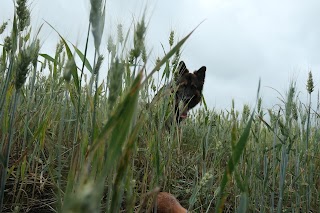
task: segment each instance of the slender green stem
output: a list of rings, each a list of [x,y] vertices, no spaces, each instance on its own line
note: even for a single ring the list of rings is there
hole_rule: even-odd
[[[16,90],[15,94],[14,95],[13,104],[11,110],[12,108],[10,119],[10,123],[8,132],[9,140],[5,147],[4,152],[4,164],[2,165],[1,174],[0,197],[0,213],[2,212],[3,208],[4,191],[6,184],[6,178],[9,160],[11,146],[13,138],[14,130],[14,121],[16,108],[19,98],[19,96],[20,90]]]
[[[95,132],[96,115],[96,111],[98,99],[98,84],[99,74],[99,70],[97,70],[97,73],[92,73],[93,76],[95,76],[95,86],[94,101],[93,110],[92,119],[92,123],[91,136],[89,145],[93,144]],[[99,55],[98,51],[96,51],[94,57],[94,66],[96,66],[97,60],[97,55]]]

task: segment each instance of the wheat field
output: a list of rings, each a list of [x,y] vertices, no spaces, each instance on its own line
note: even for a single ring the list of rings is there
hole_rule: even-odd
[[[257,102],[254,108],[244,105],[242,110],[235,109],[233,101],[230,109],[222,110],[209,109],[203,96],[202,104],[181,124],[172,124],[169,131],[165,125],[169,102],[164,100],[150,105],[153,96],[162,86],[171,80],[181,56],[180,49],[192,34],[192,32],[177,42],[174,30],[168,35],[170,48],[165,56],[160,56],[153,68],[148,65],[148,51],[144,45],[147,28],[144,16],[134,23],[131,29],[123,29],[122,25],[118,25],[117,37],[103,37],[106,10],[104,0],[91,0],[90,25],[86,33],[94,42],[87,41],[85,49],[81,50],[57,31],[60,38],[53,55],[43,52],[38,31],[30,25],[31,13],[27,0],[16,0],[14,17],[9,20],[0,20],[0,159],[0,210],[4,212],[153,212],[155,197],[160,190],[174,194],[185,208],[192,212],[320,212],[320,115],[319,99],[312,101],[317,103],[315,109],[311,104],[311,94],[319,90],[314,86],[311,71],[307,83],[308,103],[300,102],[294,81],[273,109],[265,109],[257,87]],[[102,39],[108,41],[107,51],[103,52],[100,47]],[[106,79],[100,79],[99,74],[102,70],[109,73]],[[88,48],[94,48],[94,56],[88,56]],[[42,27],[54,28],[47,22]]]

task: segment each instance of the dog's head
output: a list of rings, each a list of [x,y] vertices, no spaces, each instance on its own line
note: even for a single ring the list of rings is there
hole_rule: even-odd
[[[176,118],[177,122],[179,122],[186,118],[188,111],[197,105],[201,101],[202,93],[205,77],[206,67],[202,66],[199,70],[195,71],[192,73],[188,70],[184,62],[180,61],[178,68],[178,74],[175,80],[176,85],[175,98],[175,108]]]

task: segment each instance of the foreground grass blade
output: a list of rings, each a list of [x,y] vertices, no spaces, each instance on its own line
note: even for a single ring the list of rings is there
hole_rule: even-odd
[[[76,189],[76,199],[73,191],[70,190],[64,201],[64,207],[65,211],[74,212],[86,212],[90,211],[99,212],[100,206],[100,201],[103,191],[106,178],[110,176],[111,172],[115,167],[120,162],[117,172],[117,180],[121,181],[125,173],[126,167],[123,163],[128,161],[133,145],[134,139],[137,133],[138,127],[135,128],[131,133],[130,137],[128,139],[128,135],[131,130],[132,121],[138,100],[142,77],[142,71],[137,76],[128,93],[121,102],[117,106],[101,132],[94,141],[87,153],[86,163],[87,165],[83,167],[80,184]],[[92,166],[96,168],[103,160],[104,161],[102,170],[97,170],[96,175],[92,174],[88,174],[88,168]],[[88,187],[88,182],[91,183],[89,187],[95,189],[91,191],[88,199],[84,200],[82,195],[84,188]],[[111,203],[111,208],[117,209],[120,194],[114,194]],[[97,151],[101,149],[106,149],[106,156],[105,156]],[[115,186],[116,190],[119,186]]]
[[[252,114],[248,123],[238,142],[235,146],[233,153],[228,162],[227,167],[224,173],[221,184],[220,185],[220,194],[218,202],[216,208],[216,212],[221,213],[223,212],[224,205],[225,199],[226,201],[227,196],[224,192],[226,187],[228,183],[231,179],[232,173],[234,172],[236,164],[239,162],[240,157],[244,150],[248,139],[253,119],[253,114]]]
[[[90,63],[83,53],[74,45],[73,46],[74,48],[76,53],[77,53],[80,58],[85,66],[91,74],[93,71],[93,69]]]
[[[234,172],[235,168],[238,163],[243,152],[246,146],[250,132],[251,126],[252,124],[255,111],[253,109],[253,111],[249,120],[240,138],[237,143],[232,150],[232,155],[229,160],[220,185],[219,199],[216,206],[216,212],[218,213],[222,213],[224,208],[224,204],[227,197],[227,196],[224,191],[229,181],[231,180],[232,174]],[[260,80],[259,83],[257,95],[257,101],[258,99],[260,88]]]
[[[75,63],[74,57],[69,46],[66,41],[61,35],[52,25],[47,22],[46,22],[59,36],[62,41],[63,42],[66,49],[67,55],[69,60],[73,60],[75,65]],[[74,66],[74,67],[71,71],[71,75],[72,73],[74,83],[77,89],[77,91],[80,91],[80,84],[78,75],[76,66]]]

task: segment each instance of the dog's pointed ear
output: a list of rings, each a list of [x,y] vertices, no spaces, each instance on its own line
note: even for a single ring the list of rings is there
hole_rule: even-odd
[[[198,80],[202,82],[203,84],[205,79],[206,67],[204,66],[202,66],[199,70],[194,72],[195,75],[197,76]]]
[[[178,66],[178,72],[180,76],[185,75],[183,74],[189,73],[189,72],[184,62],[182,61],[181,61]]]

